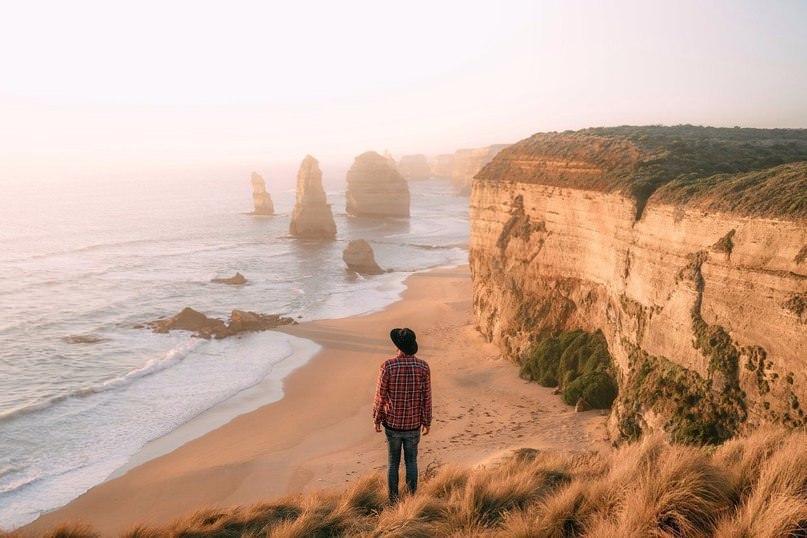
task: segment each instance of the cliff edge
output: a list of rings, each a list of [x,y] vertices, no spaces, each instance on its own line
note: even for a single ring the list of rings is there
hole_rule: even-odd
[[[475,311],[481,332],[512,359],[521,360],[546,338],[577,329],[604,334],[619,390],[609,423],[613,437],[634,437],[643,431],[660,430],[681,441],[718,442],[765,422],[800,428],[807,422],[801,406],[807,396],[807,130],[652,126],[587,129],[578,132],[540,133],[502,150],[475,178],[471,196],[471,256]]]

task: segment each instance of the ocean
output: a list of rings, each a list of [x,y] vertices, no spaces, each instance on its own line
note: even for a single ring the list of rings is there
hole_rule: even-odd
[[[410,182],[412,216],[408,219],[362,219],[345,216],[344,175],[326,177],[325,186],[339,231],[336,241],[306,241],[288,237],[288,224],[295,197],[293,172],[280,179],[265,176],[277,214],[268,218],[250,215],[252,201],[248,175],[139,181],[16,185],[0,202],[0,528],[8,530],[28,523],[46,511],[62,506],[124,467],[149,442],[163,437],[204,413],[226,406],[251,390],[253,402],[265,403],[282,398],[282,378],[317,352],[316,344],[276,332],[253,333],[218,341],[193,338],[188,333],[155,334],[137,324],[172,315],[187,306],[224,319],[233,308],[292,316],[300,321],[344,317],[380,309],[399,298],[405,277],[416,271],[466,263],[469,226],[467,198],[455,196],[447,181]],[[348,240],[361,238],[371,242],[378,264],[392,272],[359,278],[346,272],[340,255]],[[210,279],[239,271],[249,279],[245,286],[213,284]]]

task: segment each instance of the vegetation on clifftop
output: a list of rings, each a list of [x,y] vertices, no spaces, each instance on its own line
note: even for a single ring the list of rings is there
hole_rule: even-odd
[[[751,217],[759,217],[787,215],[789,218],[807,220],[807,162],[795,162],[761,170],[738,174],[722,174],[706,177],[682,177],[664,185],[652,196],[652,200],[662,203],[676,205],[685,205],[710,212],[728,212]]]
[[[715,450],[667,444],[657,435],[606,454],[579,454],[521,449],[502,461],[477,469],[448,466],[423,473],[418,492],[389,507],[386,502],[386,484],[378,473],[353,482],[346,490],[295,496],[249,506],[201,509],[162,527],[139,526],[122,535],[126,538],[188,537],[266,537],[271,538],[484,536],[518,538],[582,537],[698,536],[771,538],[787,536],[804,536],[807,531],[807,433],[765,429],[746,438],[733,439]],[[89,527],[66,525],[45,536],[53,538],[89,538],[98,536]]]
[[[627,194],[637,200],[637,217],[641,214],[650,196],[665,184],[672,183],[679,186],[670,189],[669,196],[684,203],[716,199],[715,186],[731,180],[733,188],[740,188],[743,192],[737,201],[732,199],[717,205],[727,209],[733,207],[745,214],[779,216],[803,215],[804,202],[788,200],[785,192],[781,197],[774,191],[786,184],[788,189],[797,188],[799,183],[792,178],[800,173],[798,168],[789,175],[775,170],[757,175],[748,172],[760,171],[788,163],[807,161],[807,129],[767,129],[721,128],[680,125],[671,127],[657,126],[626,126],[537,134],[504,149],[476,177],[482,180],[536,183]],[[552,166],[538,165],[550,161]]]
[[[569,405],[575,405],[581,397],[593,408],[606,409],[610,407],[617,395],[617,384],[612,375],[613,362],[608,350],[606,339],[601,332],[587,333],[581,330],[562,332],[557,336],[544,336],[521,360],[521,377],[536,382],[546,387],[560,386],[563,400]]]

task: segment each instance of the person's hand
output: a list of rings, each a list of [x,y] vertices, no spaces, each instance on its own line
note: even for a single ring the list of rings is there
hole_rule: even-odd
[[[430,430],[430,426],[423,425],[422,428],[422,435],[425,436],[429,434]]]
[[[380,423],[376,423],[374,424],[375,430],[378,434],[379,433],[382,431],[381,425]]]

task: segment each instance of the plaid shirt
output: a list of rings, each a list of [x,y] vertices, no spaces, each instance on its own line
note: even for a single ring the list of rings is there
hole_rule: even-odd
[[[428,364],[414,356],[409,356],[401,354],[383,363],[380,370],[373,410],[374,424],[383,424],[388,428],[396,430],[416,430],[423,426],[430,427],[432,416],[432,405],[430,371]]]

